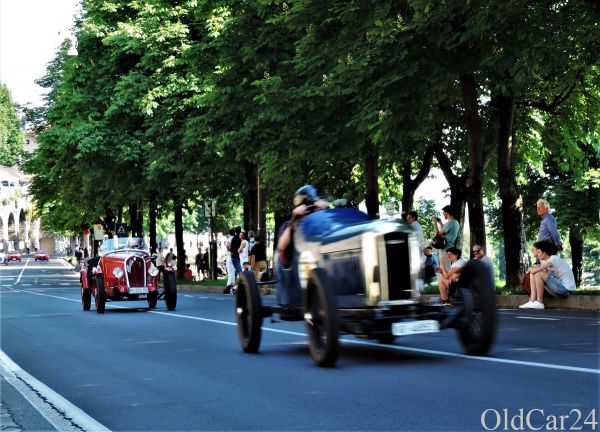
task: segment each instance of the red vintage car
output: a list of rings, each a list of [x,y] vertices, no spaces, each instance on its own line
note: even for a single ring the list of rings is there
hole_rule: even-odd
[[[164,291],[159,285],[159,270],[152,262],[151,257],[147,252],[136,249],[121,249],[109,252],[97,257],[87,260],[86,265],[82,265],[80,272],[82,304],[84,312],[90,310],[92,295],[94,299],[97,313],[104,313],[106,301],[133,301],[146,300],[150,309],[155,308],[159,299],[164,299],[168,310],[175,310],[177,299],[177,286],[175,268],[169,266],[165,269],[164,278]]]
[[[49,261],[49,255],[48,253],[44,251],[39,250],[35,252],[34,257],[35,261]]]
[[[20,252],[18,251],[13,251],[8,253],[8,261],[17,261],[21,262],[22,260],[22,256]]]

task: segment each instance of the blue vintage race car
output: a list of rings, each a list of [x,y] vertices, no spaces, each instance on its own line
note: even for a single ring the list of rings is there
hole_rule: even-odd
[[[407,224],[394,219],[374,220],[356,209],[341,208],[319,211],[306,216],[301,222],[294,236],[294,251],[291,265],[287,269],[276,262],[275,281],[257,283],[252,272],[243,272],[240,277],[236,294],[236,316],[240,342],[244,352],[255,353],[260,349],[262,319],[277,314],[281,320],[304,320],[312,359],[320,366],[333,366],[337,359],[339,334],[344,333],[375,339],[384,343],[392,343],[397,336],[436,332],[448,328],[455,328],[466,352],[472,355],[486,355],[493,343],[496,327],[496,311],[494,287],[484,266],[476,260],[469,261],[463,269],[450,307],[425,303],[422,295],[423,287],[422,253],[414,230]],[[263,305],[258,285],[275,282],[277,294],[277,306]]]

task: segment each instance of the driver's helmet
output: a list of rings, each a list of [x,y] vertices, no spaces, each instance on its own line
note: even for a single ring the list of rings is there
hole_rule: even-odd
[[[294,206],[296,207],[302,204],[310,205],[319,199],[316,188],[311,185],[304,185],[297,190],[295,194],[294,201]]]

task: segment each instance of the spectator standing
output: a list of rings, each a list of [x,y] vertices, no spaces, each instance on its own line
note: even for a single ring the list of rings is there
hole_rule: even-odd
[[[538,250],[538,254],[541,264],[530,269],[530,284],[531,290],[530,301],[518,307],[526,309],[545,309],[543,298],[544,290],[548,291],[552,296],[567,297],[570,293],[576,289],[575,279],[571,268],[565,260],[556,255],[557,249],[556,245],[549,241],[540,241],[533,244]]]
[[[230,294],[231,290],[235,283],[235,272],[236,270],[233,264],[231,250],[231,244],[233,239],[235,235],[235,229],[231,228],[229,232],[229,235],[225,241],[225,245],[227,250],[226,261],[226,268],[228,280],[227,281],[227,285],[224,291],[224,294]]]
[[[460,225],[455,219],[455,211],[452,206],[448,205],[442,208],[443,216],[447,221],[443,226],[440,218],[434,217],[433,220],[434,226],[437,234],[442,235],[446,241],[445,251],[447,252],[450,248],[455,248],[460,230]],[[447,254],[441,254],[440,259],[442,267],[447,269],[448,265]]]
[[[209,275],[209,267],[210,269],[209,262],[209,250],[207,247],[204,254],[202,254],[201,267],[202,274],[205,279],[207,279]]]
[[[436,273],[440,266],[439,261],[437,255],[433,254],[433,250],[431,246],[428,246],[423,249],[423,253],[425,257],[425,264],[424,262],[425,270],[425,279],[426,283],[430,283],[433,279],[435,277]]]
[[[170,264],[171,262],[176,261],[177,258],[173,251],[173,247],[172,249],[171,247],[165,258],[166,264]]]
[[[243,272],[242,271],[240,256],[239,252],[242,241],[240,237],[241,233],[241,227],[237,226],[235,229],[234,235],[231,241],[231,256],[233,265],[235,270],[235,274],[234,279],[236,280],[239,273]]]
[[[160,247],[156,255],[156,266],[159,271],[158,279],[160,283],[161,274],[164,278],[165,266],[165,259],[163,253],[163,249],[164,248]]]
[[[557,228],[557,223],[555,218],[550,212],[550,206],[548,201],[544,199],[539,199],[536,204],[537,213],[541,220],[537,241],[547,241],[552,243],[556,246],[558,251],[562,251],[562,243]]]
[[[241,231],[240,236],[241,243],[239,248],[238,250],[240,257],[240,261],[242,264],[246,262],[249,262],[249,243],[248,238],[245,231]]]
[[[253,230],[249,230],[247,233],[248,238],[248,242],[249,246],[248,248],[249,254],[254,245],[256,240],[255,241],[256,237],[255,234]]]
[[[407,215],[407,221],[416,232],[419,245],[422,249],[425,246],[424,241],[423,229],[421,225],[418,221],[418,213],[415,211],[410,211]]]
[[[252,266],[256,280],[259,280],[260,272],[267,270],[266,251],[266,246],[262,241],[262,237],[259,235],[255,237],[255,243],[253,247],[250,252],[250,262]]]
[[[197,272],[197,277],[199,281],[203,275],[202,268],[202,263],[203,259],[202,254],[200,249],[198,249],[198,253],[195,257],[195,264]]]

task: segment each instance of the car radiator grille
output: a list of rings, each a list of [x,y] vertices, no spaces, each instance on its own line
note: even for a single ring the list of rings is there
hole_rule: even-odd
[[[142,287],[146,286],[146,265],[144,260],[139,257],[136,256],[129,258],[126,265],[127,275],[130,287]]]
[[[325,267],[330,277],[329,282],[333,287],[337,296],[364,294],[365,290],[364,279],[361,267],[360,256],[358,252],[339,252],[334,254],[327,254],[325,257]]]
[[[387,280],[388,284],[389,300],[401,300],[411,298],[411,278],[410,267],[409,244],[408,234],[401,232],[394,232],[384,235],[385,249],[385,259],[387,270]]]

